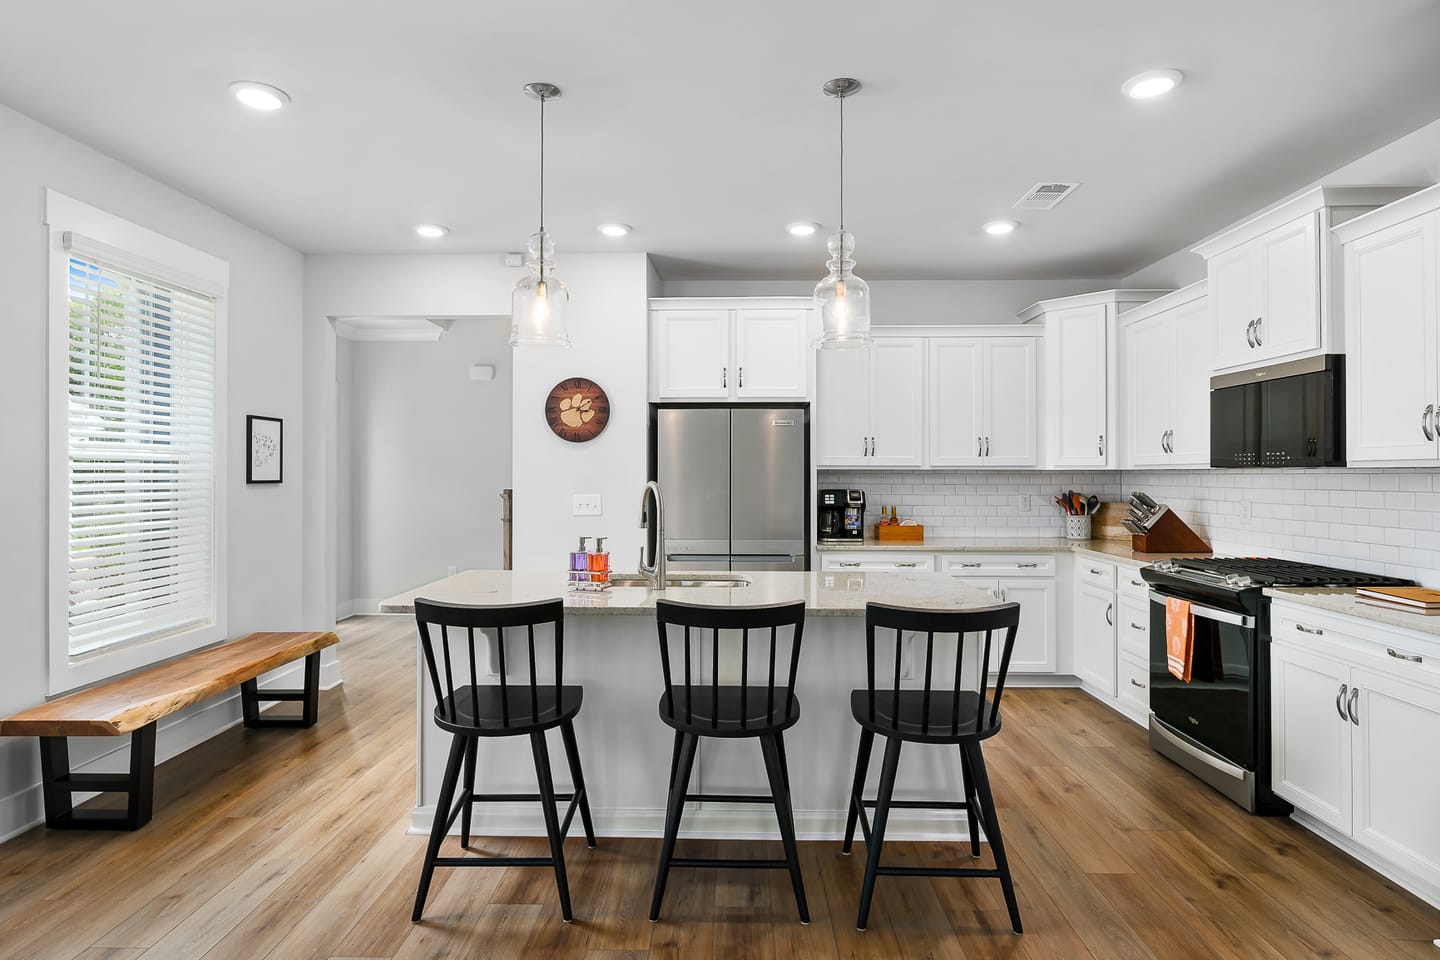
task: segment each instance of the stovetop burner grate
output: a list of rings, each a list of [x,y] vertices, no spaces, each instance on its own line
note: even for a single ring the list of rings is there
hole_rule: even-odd
[[[1403,585],[1411,581],[1384,575],[1371,574],[1282,559],[1241,557],[1219,557],[1204,559],[1178,559],[1155,565],[1157,569],[1172,573],[1186,571],[1223,581],[1232,586],[1345,587],[1392,585]]]

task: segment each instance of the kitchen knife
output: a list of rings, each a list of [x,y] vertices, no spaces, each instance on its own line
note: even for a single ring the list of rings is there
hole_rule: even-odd
[[[1124,527],[1133,534],[1144,536],[1148,533],[1147,529],[1129,518],[1124,518],[1121,522]]]
[[[1138,502],[1148,510],[1153,512],[1157,507],[1159,503],[1142,491],[1134,491],[1131,496],[1133,501]]]

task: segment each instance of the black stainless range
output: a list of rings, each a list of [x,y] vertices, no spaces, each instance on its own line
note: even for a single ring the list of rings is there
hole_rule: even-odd
[[[1263,592],[1266,587],[1346,587],[1408,584],[1412,581],[1283,560],[1260,558],[1202,558],[1164,561],[1142,568],[1141,575],[1150,585],[1150,700],[1149,739],[1152,747],[1251,812],[1270,815],[1288,815],[1292,806],[1272,793],[1270,782],[1270,748],[1269,603]],[[1165,600],[1174,596],[1190,602],[1193,619],[1193,667],[1190,683],[1172,676],[1167,667]]]

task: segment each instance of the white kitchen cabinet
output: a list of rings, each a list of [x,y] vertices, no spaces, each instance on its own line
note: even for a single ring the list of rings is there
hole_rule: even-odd
[[[1111,290],[1037,302],[1017,315],[1025,323],[1043,324],[1045,330],[1041,409],[1044,465],[1056,468],[1118,466],[1117,417],[1120,372],[1116,336],[1118,314],[1163,294],[1161,290]]]
[[[1125,370],[1124,404],[1125,466],[1205,466],[1209,464],[1210,358],[1213,346],[1204,282],[1199,282],[1122,314],[1122,352]]]
[[[813,419],[816,425],[816,461],[819,466],[919,467],[924,465],[925,369],[925,339],[908,337],[875,337],[867,349],[820,350],[817,357],[817,400]]]
[[[1078,551],[1074,557],[1073,615],[1068,634],[1072,653],[1072,668],[1085,692],[1140,725],[1147,724],[1149,709],[1148,587],[1139,575],[1139,564],[1129,561],[1104,559]]]
[[[931,343],[929,404],[929,465],[934,466],[978,466],[997,467],[1036,466],[1038,459],[1036,412],[1037,400],[1037,337],[938,337]]]
[[[1011,673],[1054,673],[1056,669],[1056,587],[1053,576],[1033,575],[1044,571],[1017,567],[1017,575],[998,577],[973,576],[974,568],[958,566],[959,558],[970,555],[942,555],[943,568],[967,586],[988,591],[1001,601],[1019,603],[1020,618],[1010,664]],[[1053,572],[1055,559],[1050,555],[1044,561],[1036,557],[1010,562],[1045,564]],[[998,669],[1002,652],[997,639],[990,661],[991,671]]]
[[[1116,600],[1114,590],[1083,584],[1076,593],[1074,666],[1076,674],[1088,691],[1105,700],[1116,695],[1117,635],[1115,622]]]
[[[803,399],[809,396],[811,349],[809,343],[813,311],[808,300],[779,298],[762,300],[686,299],[651,300],[651,396],[658,400],[736,400]]]
[[[1435,405],[1440,402],[1440,315],[1436,312],[1440,291],[1440,254],[1436,244],[1440,213],[1440,191],[1431,189],[1347,223],[1335,232],[1343,238],[1347,363],[1347,461],[1352,464],[1434,462],[1440,454],[1436,438]]]
[[[1339,352],[1344,348],[1340,291],[1336,288],[1338,249],[1329,232],[1333,226],[1409,193],[1414,188],[1352,187],[1319,187],[1266,210],[1191,248],[1206,259],[1210,310],[1213,327],[1213,371],[1235,371],[1291,359]]]
[[[1349,691],[1350,667],[1343,662],[1288,643],[1276,642],[1271,645],[1272,788],[1275,793],[1322,822],[1346,834],[1351,830],[1352,781],[1351,768],[1351,725],[1344,707]]]

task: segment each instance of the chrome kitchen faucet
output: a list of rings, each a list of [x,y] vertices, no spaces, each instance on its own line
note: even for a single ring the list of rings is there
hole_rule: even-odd
[[[641,548],[638,570],[649,579],[653,590],[663,590],[666,582],[666,566],[663,517],[663,499],[657,481],[649,481],[642,492],[642,507],[639,527],[647,531],[645,544]],[[647,547],[651,558],[651,564],[645,564]]]

